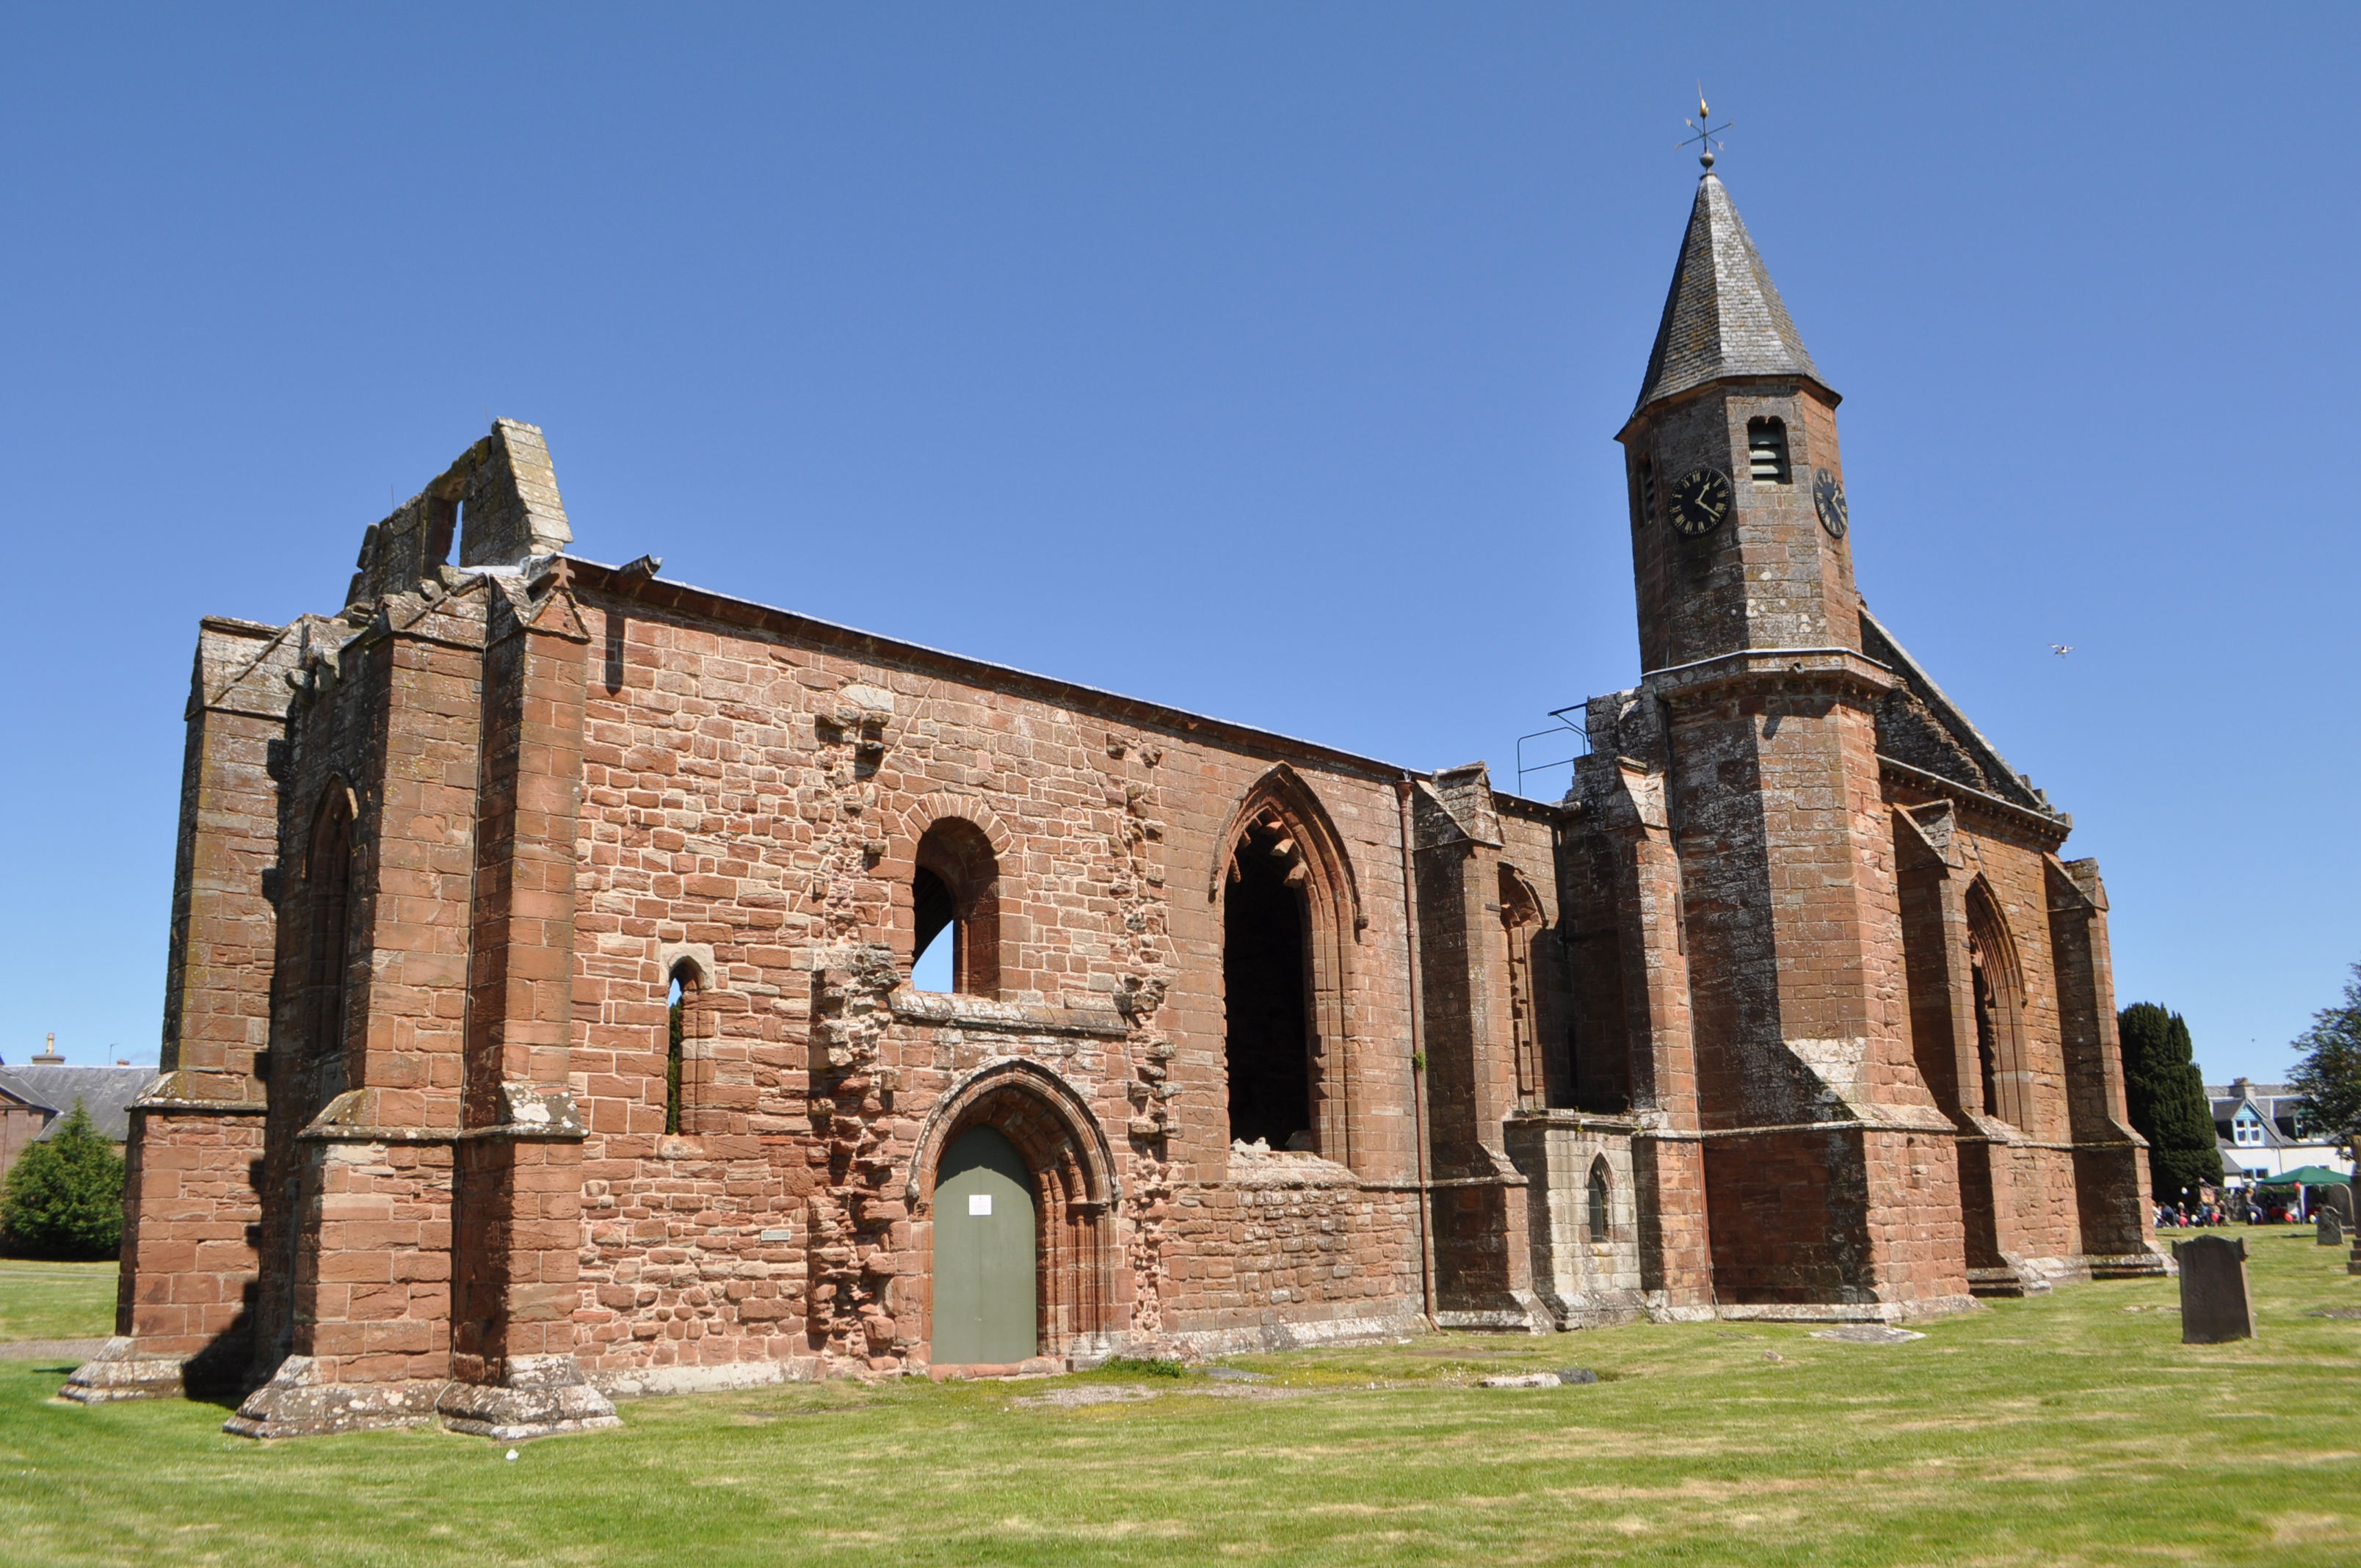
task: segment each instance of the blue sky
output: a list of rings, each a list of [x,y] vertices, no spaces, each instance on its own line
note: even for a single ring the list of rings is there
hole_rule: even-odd
[[[1839,390],[1859,576],[1876,612],[2080,827],[2069,852],[2100,857],[2111,892],[2118,994],[2187,1013],[2209,1073],[2269,1076],[2361,950],[2354,835],[2356,185],[2347,164],[2361,11],[2340,7],[1416,7],[1354,5],[803,7],[17,7],[0,34],[0,153],[9,219],[0,254],[0,491],[14,592],[0,630],[0,1056],[19,1061],[52,1029],[71,1059],[155,1058],[187,665],[200,613],[273,620],[336,609],[362,530],[504,414],[546,428],[581,552],[864,627],[1431,768],[1483,757],[1511,784],[1515,737],[1637,672],[1617,429],[1635,395],[1697,172],[1675,144],[1697,78],[1735,124],[1720,169],[1822,370]]]

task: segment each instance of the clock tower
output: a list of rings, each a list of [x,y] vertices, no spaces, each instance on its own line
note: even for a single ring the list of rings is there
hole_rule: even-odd
[[[1626,448],[1642,669],[1660,671],[1756,647],[1860,647],[1860,635],[1835,411],[1840,397],[1823,381],[1722,182],[1708,170],[1701,179],[1635,412],[1618,437]]]
[[[1593,700],[1581,787],[1594,822],[1626,825],[1627,907],[1665,910],[1650,979],[1670,980],[1636,1048],[1648,1056],[1632,1097],[1669,1139],[1657,1158],[1664,1181],[1702,1177],[1708,1231],[1662,1260],[1667,1281],[1707,1273],[1720,1309],[1848,1302],[1872,1312],[1967,1295],[1958,1210],[1938,1198],[1956,1185],[1953,1129],[1921,1080],[1913,1054],[1891,815],[1881,784],[1876,708],[1898,682],[1888,666],[1864,655],[1833,391],[1806,347],[1723,184],[1708,166],[1699,184],[1635,411],[1623,429],[1642,678],[1636,689]]]

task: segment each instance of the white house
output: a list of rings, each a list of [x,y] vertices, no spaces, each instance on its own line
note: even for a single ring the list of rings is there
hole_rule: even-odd
[[[2257,1084],[2240,1077],[2226,1086],[2207,1086],[2225,1172],[2231,1186],[2251,1185],[2306,1166],[2320,1166],[2352,1176],[2355,1167],[2338,1144],[2310,1124],[2308,1105],[2283,1084]]]

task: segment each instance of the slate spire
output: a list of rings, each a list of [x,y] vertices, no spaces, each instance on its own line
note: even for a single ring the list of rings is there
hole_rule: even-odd
[[[1635,411],[1717,378],[1750,376],[1797,376],[1826,388],[1722,182],[1708,170],[1701,179]]]

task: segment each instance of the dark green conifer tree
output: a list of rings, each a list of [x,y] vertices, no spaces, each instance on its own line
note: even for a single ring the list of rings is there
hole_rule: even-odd
[[[2185,1020],[2158,1004],[2142,1002],[2122,1011],[2118,1019],[2128,1113],[2135,1129],[2148,1140],[2152,1192],[2160,1202],[2195,1201],[2199,1184],[2219,1185],[2224,1175],[2216,1129]]]
[[[80,1101],[52,1135],[24,1147],[0,1191],[0,1226],[13,1250],[22,1255],[67,1259],[101,1259],[115,1256],[120,1249],[126,1166],[112,1142],[96,1129]]]

